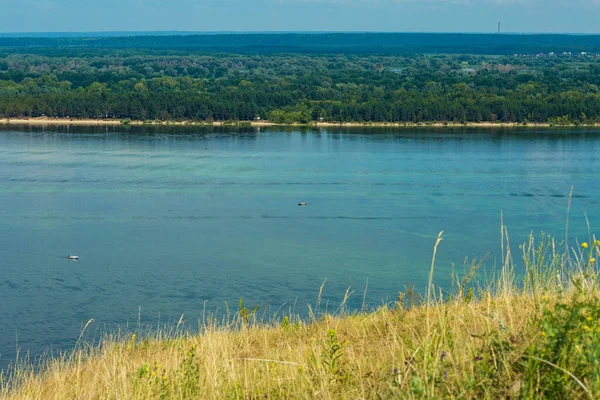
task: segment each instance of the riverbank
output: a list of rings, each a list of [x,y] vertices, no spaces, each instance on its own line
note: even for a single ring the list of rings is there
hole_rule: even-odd
[[[70,356],[48,359],[40,372],[31,368],[17,368],[2,382],[1,397],[8,399],[119,398],[135,399],[312,398],[335,399],[340,398],[469,398],[487,399],[508,398],[596,398],[600,393],[600,281],[595,271],[600,242],[585,243],[574,249],[564,249],[547,237],[540,242],[529,241],[523,251],[525,280],[516,279],[508,248],[497,281],[483,287],[475,281],[479,264],[473,263],[455,282],[453,290],[442,295],[430,282],[425,298],[410,291],[400,293],[398,301],[372,312],[345,314],[343,303],[339,316],[319,315],[319,300],[310,310],[312,318],[304,321],[293,315],[277,314],[266,324],[252,308],[248,308],[240,301],[238,313],[223,325],[209,319],[202,324],[200,334],[154,333],[144,337],[137,332],[107,338],[102,346],[92,347],[82,344]]]
[[[556,126],[566,127],[583,126],[589,126],[598,127],[598,124],[586,125],[555,125],[547,123],[530,123],[526,124],[518,123],[484,122],[451,123],[441,122],[403,123],[369,122],[312,122],[304,124],[280,124],[267,121],[215,121],[211,122],[195,121],[140,121],[109,119],[81,119],[59,118],[43,118],[20,118],[0,119],[0,125],[18,125],[65,126],[69,125],[78,126],[117,126],[124,125],[145,126],[168,125],[181,126],[250,127],[294,126],[299,127],[346,127],[350,128],[363,127],[389,127],[396,128],[407,127],[411,128],[424,127],[434,127],[438,128],[449,127],[499,128],[516,127],[546,128]]]

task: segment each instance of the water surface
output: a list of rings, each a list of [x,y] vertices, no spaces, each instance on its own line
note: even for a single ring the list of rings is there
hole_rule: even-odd
[[[355,291],[348,305],[361,308],[364,289],[368,281],[367,302],[372,306],[393,300],[407,284],[422,288],[426,281],[435,237],[443,229],[446,238],[440,247],[436,275],[438,284],[447,285],[453,262],[460,268],[465,257],[480,257],[491,251],[487,265],[491,267],[499,255],[501,210],[515,246],[533,230],[563,237],[569,189],[574,186],[571,228],[572,238],[587,236],[583,211],[587,211],[592,227],[598,226],[600,130],[378,130],[374,129],[284,130],[279,129],[213,130],[174,128],[9,128],[0,133],[0,369],[14,359],[17,348],[37,354],[49,349],[67,349],[75,343],[83,325],[93,317],[92,331],[137,323],[140,308],[143,323],[177,321],[182,313],[192,326],[206,309],[223,311],[225,302],[235,306],[241,296],[248,305],[270,305],[273,314],[282,304],[304,314],[307,302],[314,305],[321,283],[327,278],[322,304],[335,311],[348,286]],[[78,263],[65,260],[71,252],[82,257]],[[308,207],[298,207],[298,201],[307,201]]]

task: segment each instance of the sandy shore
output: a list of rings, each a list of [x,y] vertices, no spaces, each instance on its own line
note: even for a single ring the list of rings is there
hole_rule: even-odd
[[[83,125],[90,126],[121,125],[121,120],[101,119],[96,120],[92,119],[62,119],[40,118],[13,118],[9,119],[5,118],[0,120],[0,124],[19,125]]]
[[[508,123],[482,122],[462,124],[458,123],[442,123],[438,122],[426,123],[385,123],[331,122],[315,122],[307,124],[293,124],[289,125],[272,123],[268,121],[246,121],[226,122],[222,121],[208,122],[182,121],[170,121],[168,122],[156,121],[150,123],[141,121],[132,121],[128,125],[143,126],[161,125],[198,126],[246,126],[259,127],[282,126],[295,126],[300,127],[304,126],[317,127],[443,127],[477,127],[484,128],[507,127],[552,127],[547,123],[532,123],[525,125],[517,123]],[[115,119],[88,119],[44,118],[5,118],[0,120],[0,124],[9,125],[58,125],[62,126],[66,125],[89,126],[112,126],[123,125],[122,121]]]

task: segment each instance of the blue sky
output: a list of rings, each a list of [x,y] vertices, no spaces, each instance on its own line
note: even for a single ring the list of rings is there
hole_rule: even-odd
[[[504,32],[600,33],[600,0],[0,0],[1,19],[0,32],[127,31],[161,31],[168,30],[197,31],[382,31],[405,32],[493,32],[497,30],[497,22],[501,21]]]

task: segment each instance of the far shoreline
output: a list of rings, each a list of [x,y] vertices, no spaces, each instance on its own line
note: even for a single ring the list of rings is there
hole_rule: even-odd
[[[537,128],[566,127],[598,127],[600,124],[570,124],[528,123],[482,122],[469,122],[465,123],[449,122],[422,122],[418,123],[398,122],[318,122],[285,124],[266,121],[177,121],[134,121],[114,119],[86,119],[64,118],[42,118],[0,118],[0,125],[27,125],[50,126],[185,126],[208,127],[318,127],[322,128],[333,127],[345,127],[349,128],[376,127],[383,128],[387,127],[396,128],[457,128],[464,127],[487,128]]]

